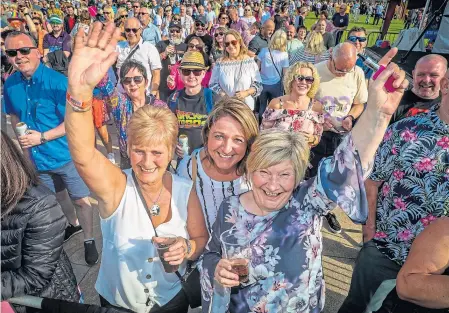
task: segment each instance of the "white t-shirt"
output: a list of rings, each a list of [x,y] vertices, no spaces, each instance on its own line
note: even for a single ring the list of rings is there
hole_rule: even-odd
[[[271,55],[267,47],[262,49],[257,56],[257,58],[261,63],[261,68],[260,72],[263,85],[272,85],[276,84],[280,81],[282,73],[283,68],[288,68],[289,64],[288,53],[275,50],[271,50]],[[271,56],[274,58],[272,60]]]
[[[238,13],[239,17],[243,17],[244,15],[244,8],[243,7],[239,7],[238,9]]]
[[[363,71],[360,67],[356,66],[353,72],[349,73],[342,77],[337,77],[331,73],[327,66],[327,61],[323,61],[315,65],[320,77],[320,86],[315,98],[321,102],[327,114],[336,119],[341,121],[341,119],[347,116],[354,103],[359,104],[363,104],[367,102],[368,94],[366,83]]]

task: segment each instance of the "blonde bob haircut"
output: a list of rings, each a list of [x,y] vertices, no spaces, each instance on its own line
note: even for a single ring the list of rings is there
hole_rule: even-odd
[[[229,116],[238,122],[242,128],[247,147],[245,155],[237,164],[237,174],[241,176],[246,174],[245,167],[246,162],[251,146],[259,132],[258,123],[252,111],[246,103],[236,98],[226,97],[215,105],[214,109],[210,113],[202,130],[202,137],[205,153],[210,163],[213,164],[213,160],[208,153],[208,141],[211,128],[217,121],[223,117]]]
[[[324,40],[322,34],[318,32],[314,31],[310,32],[306,39],[306,41],[304,45],[304,51],[308,53],[314,55],[320,55],[326,51],[326,48],[324,44]]]
[[[310,89],[307,94],[308,97],[312,99],[314,98],[319,88],[320,82],[320,77],[316,68],[312,63],[306,62],[296,62],[293,66],[289,67],[284,77],[283,83],[286,94],[290,94],[292,89],[292,84],[295,80],[295,77],[300,74],[300,68],[309,68],[312,72],[312,76],[314,80]]]
[[[241,57],[248,54],[248,50],[244,42],[240,33],[232,29],[230,29],[225,33],[224,40],[226,40],[226,38],[229,34],[230,35],[234,36],[237,41],[239,42],[240,46],[240,50],[238,56],[239,57]],[[224,52],[224,56],[227,58],[229,58],[229,54],[225,46]]]
[[[286,32],[281,29],[280,29],[273,33],[270,41],[269,48],[271,50],[275,50],[283,52],[287,52],[287,36]]]
[[[259,170],[268,168],[279,164],[285,161],[291,161],[292,163],[295,175],[295,188],[299,186],[300,183],[304,178],[307,167],[309,163],[310,148],[304,136],[298,132],[291,132],[284,130],[273,128],[271,129],[263,130],[256,139],[253,144],[247,162],[247,170],[249,178],[251,179],[253,173]]]
[[[146,145],[150,146],[162,144],[167,146],[169,153],[169,159],[170,161],[173,157],[174,150],[177,143],[178,133],[178,121],[175,115],[167,108],[163,108],[147,105],[138,109],[132,116],[127,127],[128,145],[128,150],[133,145]]]

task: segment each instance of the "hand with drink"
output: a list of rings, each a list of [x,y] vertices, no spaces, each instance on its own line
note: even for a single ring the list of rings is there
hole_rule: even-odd
[[[21,147],[24,149],[30,148],[41,144],[41,133],[34,130],[27,130],[25,134],[18,137],[19,142]]]
[[[165,272],[170,273],[174,272],[178,270],[179,266],[188,256],[187,252],[188,250],[187,243],[187,239],[182,237],[178,237],[171,235],[161,235],[161,237],[153,237],[152,240],[156,247],[162,264],[164,268]]]

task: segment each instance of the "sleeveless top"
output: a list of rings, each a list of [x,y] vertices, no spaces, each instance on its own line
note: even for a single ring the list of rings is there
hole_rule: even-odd
[[[314,100],[311,99],[307,110],[291,109],[283,109],[283,100],[280,100],[281,109],[271,109],[269,108],[263,113],[261,127],[260,125],[261,130],[272,128],[277,128],[290,131],[306,133],[321,137],[323,131],[324,115],[312,110]]]
[[[132,169],[123,171],[127,177],[127,182],[124,194],[115,212],[109,217],[101,220],[101,227],[103,238],[103,249],[100,269],[95,287],[98,293],[113,305],[139,312],[149,312],[156,302],[160,307],[169,302],[181,289],[181,282],[175,273],[165,273],[164,269],[152,240],[154,233],[152,222],[140,198],[132,176]],[[172,216],[171,220],[158,226],[156,230],[161,237],[164,232],[190,239],[186,229],[187,213],[187,205],[193,182],[172,174],[172,191],[171,208]],[[178,268],[182,276],[185,272],[186,261]]]

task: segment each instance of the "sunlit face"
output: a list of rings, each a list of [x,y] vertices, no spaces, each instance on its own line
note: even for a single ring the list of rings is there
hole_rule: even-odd
[[[136,20],[134,19],[130,19],[125,22],[124,26],[126,39],[131,45],[137,44],[140,40],[141,36],[141,27],[140,23]]]
[[[237,165],[244,157],[247,150],[247,142],[244,135],[243,129],[239,122],[230,116],[224,116],[214,123],[211,128],[208,137],[207,146],[208,152],[217,168],[223,170],[229,170],[236,169]]]
[[[240,51],[240,44],[238,40],[232,34],[228,34],[225,38],[225,48],[230,56],[235,57],[239,55]]]
[[[304,41],[306,37],[307,33],[307,31],[305,29],[301,28],[298,31],[298,39],[302,41]]]
[[[56,33],[60,31],[62,31],[62,24],[52,23],[51,24],[53,31],[53,32],[57,32]]]
[[[274,23],[266,22],[263,27],[262,30],[262,35],[266,38],[271,38],[271,37],[274,32],[275,27]]]
[[[74,15],[74,11],[73,7],[68,7],[67,10],[67,14],[71,16]]]
[[[201,15],[204,15],[204,7],[202,6],[201,5],[198,9],[198,13]]]
[[[367,44],[367,41],[362,42],[359,40],[354,41],[356,42],[352,42],[355,46],[357,50],[358,54],[359,53],[363,52]],[[348,36],[353,36],[361,38],[366,38],[366,36],[365,32],[361,31],[362,32],[350,32],[352,33]]]
[[[295,32],[295,27],[293,25],[289,25],[291,26],[288,26],[287,31],[287,40],[292,40],[295,36],[296,30]]]
[[[171,159],[170,151],[166,145],[162,144],[153,144],[149,143],[146,145],[132,145],[132,138],[130,138],[130,143],[128,150],[131,166],[139,181],[144,184],[153,184],[161,181],[164,174]]]
[[[303,78],[307,78],[312,77],[313,73],[311,69],[309,68],[300,68],[297,74],[291,84],[292,84],[291,89],[298,95],[302,96],[307,95],[307,94],[310,90],[312,86],[313,82],[307,81],[307,79],[300,79]]]
[[[19,51],[15,57],[8,57],[9,62],[19,71],[26,77],[31,77],[39,65],[41,56],[38,49],[31,49],[29,55],[23,55]],[[33,43],[29,37],[25,35],[19,35],[14,37],[8,38],[5,43],[5,50],[13,50],[22,48],[33,47]]]
[[[270,212],[280,210],[289,200],[295,187],[295,172],[291,161],[283,161],[283,162],[265,169],[258,170],[250,174],[254,199],[257,205],[261,210]]]
[[[316,25],[316,31],[322,34],[326,33],[325,32],[326,27],[327,25],[326,26],[326,21],[322,20],[319,20]]]
[[[413,72],[413,92],[422,98],[427,99],[434,99],[439,96],[440,88],[440,81],[444,76],[446,72],[442,62],[437,61],[434,59],[428,61],[418,62]]]
[[[145,96],[145,90],[147,82],[144,78],[141,72],[139,72],[137,68],[131,68],[125,76],[125,78],[122,82],[123,87],[127,95],[132,99],[141,98],[144,94]],[[129,84],[124,82],[127,81],[126,78],[131,78],[132,77],[135,79],[130,80]],[[140,82],[136,82],[136,80],[141,80]]]
[[[181,79],[184,84],[186,88],[194,88],[200,86],[201,83],[205,75],[205,70],[191,69],[179,69],[179,73],[181,77]]]

